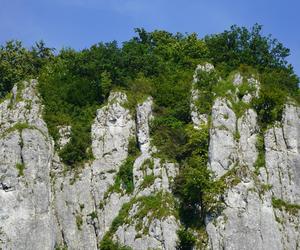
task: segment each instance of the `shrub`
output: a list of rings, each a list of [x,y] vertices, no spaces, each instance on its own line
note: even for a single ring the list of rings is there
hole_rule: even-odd
[[[178,247],[178,249],[183,250],[189,250],[193,249],[193,245],[194,246],[196,242],[196,238],[195,237],[189,230],[185,229],[181,229],[177,232],[179,240]]]
[[[135,137],[133,137],[129,139],[128,150],[128,156],[127,158],[120,167],[120,168],[115,178],[115,181],[113,186],[111,186],[105,196],[112,192],[113,191],[117,192],[121,192],[123,189],[127,193],[132,193],[134,189],[133,174],[133,165],[137,157],[139,156],[140,152]]]
[[[274,198],[273,196],[272,201],[272,203],[273,207],[278,209],[283,210],[283,209],[290,213],[295,215],[299,213],[300,209],[300,204],[292,204],[280,199]]]
[[[152,174],[144,176],[144,179],[142,183],[141,187],[144,188],[151,186],[154,182],[155,181],[155,177],[154,174]]]
[[[23,163],[18,163],[17,162],[16,167],[18,171],[18,175],[19,177],[24,176],[24,172],[25,166]]]
[[[199,227],[203,226],[205,215],[208,213],[215,213],[219,208],[220,204],[218,199],[218,195],[221,194],[223,187],[222,182],[212,180],[212,172],[207,168],[209,135],[207,127],[203,127],[197,130],[191,126],[187,126],[186,131],[187,141],[183,148],[180,159],[181,159],[181,166],[180,171],[175,180],[174,187],[174,193],[181,199],[180,214],[181,220],[186,226]]]
[[[118,243],[113,241],[113,240],[106,236],[104,236],[104,237],[100,243],[99,248],[101,250],[129,250],[133,249],[127,246],[122,246]]]
[[[262,89],[261,89],[259,98],[255,99],[253,102],[253,106],[256,111],[258,115],[258,122],[262,129],[266,129],[270,124],[274,124],[275,121],[281,121],[283,109],[287,99],[287,96],[285,92],[279,89],[274,89],[270,87],[266,86],[262,86]]]
[[[83,222],[82,215],[76,215],[76,223],[78,230],[79,230],[83,229],[81,228],[83,224]]]

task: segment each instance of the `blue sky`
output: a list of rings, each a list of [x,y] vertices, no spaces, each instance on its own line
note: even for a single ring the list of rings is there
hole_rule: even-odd
[[[148,30],[163,29],[172,32],[197,32],[201,38],[205,35],[220,32],[234,24],[250,27],[257,22],[263,25],[265,34],[271,34],[292,51],[288,61],[293,64],[296,72],[300,75],[300,19],[300,1],[295,0],[178,0],[58,0],[0,0],[0,44],[11,39],[18,39],[23,41],[26,46],[32,45],[35,41],[43,39],[48,46],[59,48],[66,46],[81,49],[89,46],[100,41],[109,41],[116,40],[120,43],[127,40],[133,36],[135,27],[143,27]]]

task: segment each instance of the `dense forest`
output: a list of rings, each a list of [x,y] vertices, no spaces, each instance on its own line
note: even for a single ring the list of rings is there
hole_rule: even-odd
[[[299,81],[287,59],[290,51],[283,44],[269,36],[262,35],[262,25],[255,24],[251,29],[235,26],[221,33],[198,38],[197,34],[183,34],[157,30],[149,32],[143,29],[136,29],[136,36],[120,45],[115,41],[108,43],[99,43],[80,51],[69,48],[65,48],[59,51],[48,47],[42,40],[29,49],[25,48],[20,41],[10,41],[0,47],[0,99],[5,98],[16,82],[35,77],[39,80],[39,90],[45,106],[44,117],[51,135],[57,142],[59,125],[68,125],[72,127],[71,141],[58,153],[62,160],[72,170],[76,169],[92,157],[90,150],[91,139],[90,134],[91,124],[95,116],[96,109],[105,103],[111,90],[121,90],[126,92],[128,97],[128,108],[134,109],[136,104],[149,95],[153,96],[155,107],[155,117],[151,126],[153,144],[159,149],[159,157],[178,162],[182,168],[174,186],[174,192],[181,200],[181,217],[186,228],[198,226],[204,221],[194,220],[196,208],[199,204],[204,208],[201,213],[214,209],[218,204],[212,197],[222,189],[222,183],[213,181],[207,168],[208,128],[195,130],[191,124],[190,111],[190,94],[193,72],[198,64],[205,62],[213,63],[216,70],[211,74],[204,74],[196,87],[206,95],[199,105],[199,109],[209,114],[216,93],[222,94],[228,86],[228,77],[237,70],[245,74],[255,74],[261,83],[260,95],[249,104],[259,113],[259,123],[262,130],[281,118],[284,103],[288,101],[300,102],[298,85]],[[193,244],[194,238],[184,228],[179,234],[183,245]],[[124,176],[127,182],[131,180],[125,170]]]

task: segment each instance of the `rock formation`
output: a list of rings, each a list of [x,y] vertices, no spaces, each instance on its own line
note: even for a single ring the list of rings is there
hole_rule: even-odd
[[[151,144],[150,131],[150,123],[153,118],[153,101],[150,96],[137,106],[134,113],[126,108],[127,96],[122,92],[111,92],[106,105],[98,110],[91,130],[93,158],[76,171],[68,169],[61,161],[54,147],[54,143],[42,118],[43,107],[37,91],[37,81],[32,80],[15,85],[9,98],[0,102],[0,249],[76,249],[98,249],[100,241],[106,238],[135,249],[176,249],[178,242],[177,230],[181,227],[176,205],[177,201],[172,192],[172,183],[179,170],[178,164],[161,159],[156,155],[157,149]],[[216,98],[213,104],[209,120],[207,114],[201,114],[197,109],[196,101],[201,101],[201,95],[195,86],[197,82],[197,72],[215,70],[211,64],[197,66],[191,96],[191,117],[195,127],[210,123],[209,159],[208,166],[213,172],[216,180],[223,178],[228,185],[222,197],[224,208],[216,215],[207,214],[205,222],[208,239],[207,249],[266,249],[299,249],[300,245],[300,153],[300,108],[293,104],[286,104],[282,120],[262,133],[258,125],[256,112],[251,108],[246,108],[242,114],[237,114],[234,107],[237,102],[249,103],[251,99],[258,95],[259,83],[254,77],[245,80],[241,74],[234,75],[233,83],[236,88],[245,81],[254,86],[255,91],[247,93],[239,100],[235,93],[231,93],[231,99],[225,96]],[[138,145],[139,153],[130,159],[133,164],[133,189],[128,191],[125,187],[116,183],[119,170],[129,159],[130,142]],[[59,148],[64,147],[69,141],[71,127],[60,127]],[[259,140],[263,140],[263,153],[257,144]],[[264,160],[263,166],[256,165],[259,158]],[[157,204],[155,208],[149,207],[148,203]]]

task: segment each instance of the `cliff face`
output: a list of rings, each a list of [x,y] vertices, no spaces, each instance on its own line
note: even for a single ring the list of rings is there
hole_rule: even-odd
[[[112,92],[106,105],[98,110],[91,130],[93,158],[77,171],[69,171],[60,160],[42,117],[42,107],[36,87],[37,82],[33,80],[15,86],[9,99],[3,101],[0,106],[0,249],[52,249],[63,247],[70,249],[97,249],[101,240],[109,238],[115,242],[137,249],[176,249],[178,238],[177,234],[180,224],[176,203],[171,188],[172,183],[179,170],[179,166],[175,163],[158,158],[157,149],[151,144],[149,125],[153,116],[152,111],[153,101],[150,96],[137,106],[134,114],[126,108],[127,96],[120,92]],[[247,103],[258,94],[259,82],[253,78],[245,79],[239,74],[235,74],[233,84],[237,87],[245,81],[255,89],[240,100],[232,93],[233,98],[219,97],[215,99],[212,109],[210,122],[207,115],[199,112],[195,103],[202,100],[201,94],[194,88],[191,94],[191,115],[195,128],[210,123],[209,159],[208,166],[215,174],[214,179],[223,178],[228,186],[221,198],[224,205],[221,212],[216,215],[207,215],[205,220],[208,239],[207,249],[298,249],[300,245],[299,215],[300,193],[300,109],[295,105],[287,104],[284,109],[282,121],[269,128],[263,133],[259,130],[257,113],[249,107],[241,114],[237,115],[234,108],[238,101]],[[127,187],[118,182],[120,170],[125,167],[128,162],[133,164],[133,187]],[[67,142],[72,127],[61,128],[60,148]],[[197,73],[201,71],[213,71],[212,65],[207,64],[198,67],[194,76],[194,84],[198,82]],[[138,144],[138,152],[131,154],[132,142]],[[258,141],[263,141],[263,147],[258,145]],[[256,163],[260,160],[264,162],[261,166]]]

